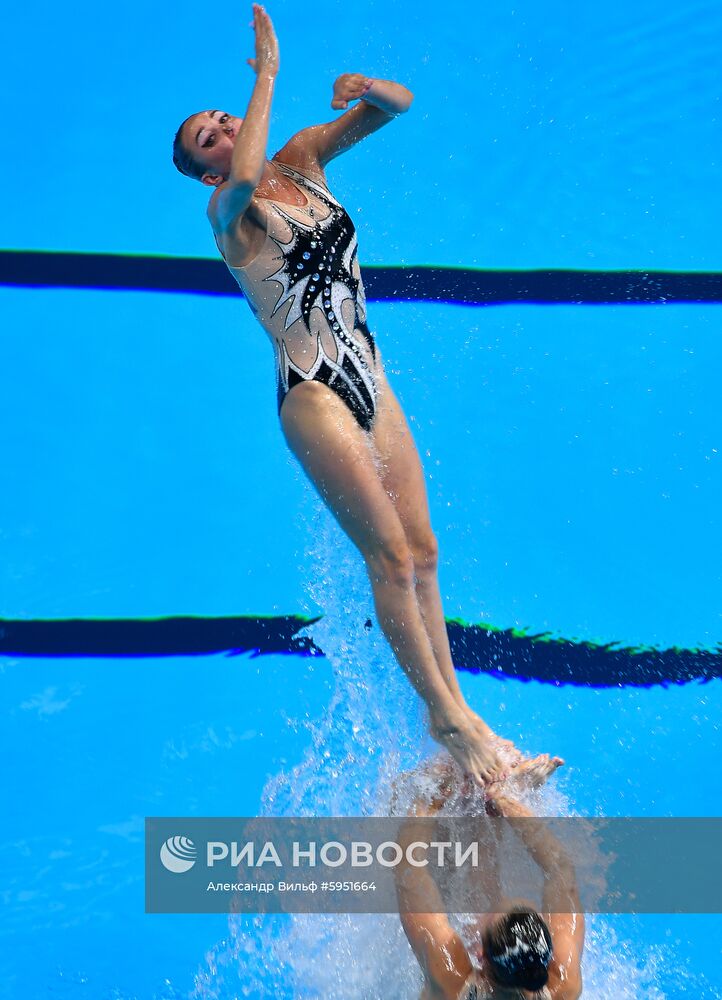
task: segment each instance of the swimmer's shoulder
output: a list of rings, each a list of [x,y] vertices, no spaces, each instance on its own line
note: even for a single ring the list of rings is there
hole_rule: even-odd
[[[248,217],[252,221],[257,221],[257,217],[262,213],[262,208],[253,192],[239,204],[237,213],[227,213],[224,219],[223,202],[228,200],[233,186],[228,181],[215,188],[209,200],[206,212],[210,225],[216,235],[226,235],[235,231],[243,220]]]
[[[218,208],[222,185],[214,190],[207,207],[207,216],[212,229],[216,244],[226,262],[233,267],[244,267],[259,253],[265,239],[267,221],[265,204],[262,199],[252,197],[248,205],[235,217],[224,222],[219,216]]]
[[[328,189],[328,184],[324,169],[319,159],[317,146],[312,138],[314,126],[303,129],[290,138],[286,144],[273,155],[272,159],[297,170]]]
[[[262,241],[267,226],[266,205],[264,200],[255,196],[255,190],[246,188],[245,192],[227,181],[214,189],[207,206],[206,214],[215,238],[227,260],[230,255],[235,258],[245,255],[249,248]]]

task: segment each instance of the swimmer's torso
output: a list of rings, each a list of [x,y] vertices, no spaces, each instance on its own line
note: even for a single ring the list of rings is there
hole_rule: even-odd
[[[274,165],[301,196],[296,204],[254,196],[241,226],[240,238],[224,239],[224,256],[251,308],[271,340],[276,354],[279,410],[288,390],[301,381],[322,381],[342,398],[363,428],[369,429],[375,416],[377,356],[374,340],[366,322],[366,300],[357,254],[357,235],[351,218],[330,191],[319,173],[314,176],[274,159]]]

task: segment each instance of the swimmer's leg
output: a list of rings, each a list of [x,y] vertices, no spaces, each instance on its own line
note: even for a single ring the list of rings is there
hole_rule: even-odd
[[[364,557],[372,586],[378,620],[401,666],[429,708],[433,735],[479,783],[498,777],[502,773],[497,756],[454,700],[439,669],[418,604],[414,584],[414,560],[398,514],[381,481],[372,444],[342,400],[326,386],[312,381],[296,385],[286,396],[281,409],[281,425],[288,444],[331,511]]]
[[[380,376],[377,414],[373,429],[373,436],[380,460],[383,486],[393,502],[402,525],[413,557],[417,600],[439,668],[455,701],[465,711],[471,714],[478,729],[489,738],[494,738],[501,749],[514,752],[513,744],[496,736],[485,722],[469,709],[460,689],[450,650],[438,579],[438,550],[430,519],[423,468],[412,436],[401,408],[385,377]]]
[[[414,442],[403,412],[386,379],[382,377],[379,381],[377,413],[373,429],[373,437],[380,461],[381,480],[396,509],[413,556],[417,599],[439,668],[457,704],[466,710],[467,706],[459,685],[449,646],[438,582],[438,544],[431,525],[423,468]]]

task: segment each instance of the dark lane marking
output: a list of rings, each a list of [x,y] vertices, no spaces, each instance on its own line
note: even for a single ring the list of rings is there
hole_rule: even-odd
[[[261,617],[244,616],[216,618],[186,617],[143,619],[0,620],[0,655],[20,657],[141,657],[262,654],[325,655],[309,635],[298,634],[320,620],[293,616]],[[447,626],[456,669],[488,674],[501,678],[596,687],[644,687],[702,681],[722,677],[722,649],[657,649],[652,647],[630,648],[614,643],[602,644],[552,637],[550,633],[531,635],[523,631],[449,620]]]
[[[368,299],[378,301],[426,301],[476,305],[508,304],[518,302],[545,304],[640,304],[722,302],[722,272],[535,270],[485,270],[421,266],[407,267],[364,267],[362,273]],[[228,296],[242,296],[226,265],[219,259],[36,251],[1,250],[0,255],[0,285],[41,288],[72,288],[186,293]]]

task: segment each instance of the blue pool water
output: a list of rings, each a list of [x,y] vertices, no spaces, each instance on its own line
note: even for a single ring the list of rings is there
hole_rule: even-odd
[[[432,750],[419,708],[376,628],[364,629],[372,604],[360,560],[324,512],[284,447],[276,419],[271,353],[244,302],[229,297],[122,290],[16,287],[0,287],[3,353],[0,434],[5,480],[0,496],[0,619],[18,621],[324,614],[310,632],[327,656],[263,655],[86,656],[9,653],[0,657],[2,793],[0,997],[229,1000],[237,996],[416,998],[419,974],[393,917],[269,918],[144,914],[143,817],[385,813],[392,776]],[[312,10],[284,3],[271,9],[282,49],[270,148],[307,124],[330,119],[331,82],[349,69],[401,81],[416,94],[411,112],[328,166],[329,181],[358,226],[362,266],[436,264],[452,268],[719,271],[719,5],[698,2],[667,11],[643,1],[595,8],[524,4],[391,7],[367,0],[348,8],[322,0]],[[424,459],[447,616],[504,629],[628,647],[718,651],[722,632],[720,521],[722,452],[717,383],[722,359],[718,303],[475,306],[402,300],[370,303],[369,319]],[[244,112],[252,79],[244,60],[252,53],[245,9],[209,18],[192,4],[100,10],[82,2],[75,9],[16,7],[8,17],[14,37],[1,69],[11,154],[4,157],[3,245],[6,249],[213,257],[203,191],[172,172],[169,143],[180,120],[200,106]],[[550,814],[711,817],[719,813],[722,682],[613,686],[543,683],[460,671],[469,704],[526,750],[560,753],[568,763],[540,803]],[[591,917],[584,968],[586,998],[718,998],[722,917],[705,915]]]

